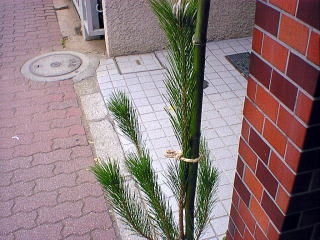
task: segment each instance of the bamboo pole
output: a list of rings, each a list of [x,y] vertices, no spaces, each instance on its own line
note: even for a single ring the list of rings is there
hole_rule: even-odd
[[[198,12],[197,13],[196,28],[193,41],[195,46],[194,53],[194,67],[196,83],[195,100],[195,111],[192,116],[190,133],[192,137],[190,142],[191,148],[190,156],[187,158],[195,158],[199,157],[199,148],[201,132],[200,133],[201,125],[202,99],[203,99],[203,84],[204,78],[205,60],[206,40],[207,32],[208,20],[210,4],[210,0],[199,0]],[[186,240],[194,240],[194,207],[197,178],[198,163],[188,163],[188,173],[186,194],[185,215],[186,226],[185,237]]]

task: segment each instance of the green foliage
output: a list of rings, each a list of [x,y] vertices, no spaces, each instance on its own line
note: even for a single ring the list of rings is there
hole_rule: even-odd
[[[209,221],[209,215],[212,211],[216,201],[215,194],[218,182],[218,173],[217,169],[213,167],[210,161],[210,153],[207,147],[207,144],[203,138],[200,147],[200,154],[202,157],[201,161],[199,162],[198,179],[196,199],[196,210],[195,217],[196,221],[195,238],[199,239],[202,233],[207,225]]]
[[[186,162],[173,160],[169,163],[166,175],[168,187],[172,190],[179,207],[179,221],[177,226],[172,211],[159,185],[157,175],[152,167],[152,160],[148,150],[143,140],[138,121],[137,113],[127,96],[122,91],[113,94],[108,103],[108,107],[118,126],[125,136],[134,144],[136,151],[125,155],[125,165],[142,194],[142,201],[146,204],[146,208],[139,206],[138,196],[134,194],[121,175],[119,167],[113,160],[109,159],[107,163],[96,163],[92,170],[105,190],[109,199],[115,210],[133,233],[148,239],[163,239],[170,240],[185,239],[184,214],[188,174],[188,167]],[[192,139],[190,132],[192,116],[196,112],[195,99],[195,82],[193,62],[194,49],[192,38],[195,32],[195,25],[198,1],[194,0],[148,0],[162,27],[168,39],[168,60],[170,65],[166,77],[166,86],[168,94],[167,101],[172,106],[173,111],[167,111],[181,149],[184,156],[189,156],[191,149],[190,143]],[[195,223],[195,239],[199,239],[209,221],[209,215],[214,206],[218,175],[217,171],[210,162],[207,146],[203,140],[200,148],[201,158],[197,177]]]
[[[113,208],[119,215],[126,224],[131,230],[139,235],[148,239],[155,239],[154,234],[153,225],[150,218],[146,212],[141,206],[136,195],[130,192],[128,185],[125,182],[125,180],[120,174],[119,166],[110,159],[107,163],[101,162],[95,164],[91,169],[94,173],[97,179],[105,190],[107,194],[106,195],[110,201]]]

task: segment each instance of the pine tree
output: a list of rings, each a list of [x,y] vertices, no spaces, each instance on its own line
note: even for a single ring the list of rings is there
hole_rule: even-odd
[[[97,162],[92,170],[105,191],[108,199],[115,210],[131,231],[139,236],[152,240],[161,239],[171,240],[184,239],[191,240],[200,238],[210,220],[209,216],[214,206],[218,177],[217,169],[213,167],[210,161],[210,155],[204,138],[200,138],[201,115],[202,101],[206,35],[210,0],[181,0],[177,1],[165,0],[148,0],[168,39],[168,61],[170,66],[166,75],[167,101],[174,111],[167,110],[172,126],[182,152],[167,152],[175,158],[169,164],[166,174],[167,184],[173,193],[179,207],[178,222],[176,223],[170,206],[164,195],[158,182],[158,177],[152,167],[152,160],[141,133],[138,121],[137,112],[128,98],[123,92],[117,92],[113,94],[108,103],[108,108],[122,132],[135,145],[135,151],[125,155],[125,166],[137,184],[138,188],[143,192],[142,199],[147,205],[145,209],[140,207],[138,198],[130,189],[120,171],[119,165],[111,158],[104,162]]]

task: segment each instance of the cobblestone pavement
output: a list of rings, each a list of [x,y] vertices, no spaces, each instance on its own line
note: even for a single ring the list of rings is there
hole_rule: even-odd
[[[115,233],[112,227],[112,223],[105,205],[102,191],[90,172],[85,169],[93,163],[92,151],[88,144],[85,132],[81,122],[82,115],[71,80],[47,83],[34,82],[24,79],[20,73],[20,68],[24,61],[41,53],[57,50],[61,50],[60,41],[61,37],[57,20],[53,7],[52,0],[1,0],[0,5],[0,177],[0,240],[48,240],[71,239],[82,240],[115,239]]]
[[[220,170],[220,184],[218,190],[218,201],[212,215],[212,221],[203,238],[213,240],[222,239],[227,229],[235,170],[239,138],[240,136],[243,104],[247,81],[226,59],[225,55],[244,52],[251,50],[251,38],[237,39],[208,43],[205,76],[210,86],[204,90],[202,129],[212,153],[214,165]],[[107,101],[114,90],[122,90],[129,94],[138,111],[143,133],[147,141],[147,146],[150,150],[154,160],[154,168],[158,173],[164,191],[172,204],[174,210],[178,210],[170,191],[165,185],[162,173],[165,171],[168,159],[163,158],[166,149],[179,149],[167,114],[164,109],[169,107],[165,101],[166,90],[164,85],[165,73],[164,66],[166,66],[165,51],[154,52],[156,53],[119,57],[112,59],[105,59],[101,61],[97,73],[98,79],[103,96]],[[132,146],[121,134],[118,130],[123,149],[131,152]]]

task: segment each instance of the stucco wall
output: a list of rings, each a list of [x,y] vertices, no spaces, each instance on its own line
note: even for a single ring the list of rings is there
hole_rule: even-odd
[[[104,0],[104,13],[106,37],[107,53],[110,56],[126,55],[127,54],[149,52],[164,48],[166,41],[164,35],[158,25],[157,19],[152,12],[146,0]],[[249,36],[251,34],[254,18],[255,0],[212,0],[209,21],[208,36],[208,40],[225,39]]]

